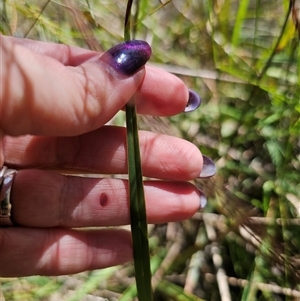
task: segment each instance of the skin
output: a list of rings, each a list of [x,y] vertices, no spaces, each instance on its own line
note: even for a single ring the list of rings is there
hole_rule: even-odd
[[[101,54],[67,46],[5,37],[1,37],[1,73],[0,166],[5,165],[19,170],[14,182],[11,195],[15,227],[0,228],[0,276],[5,277],[33,275],[54,275],[69,274],[121,264],[132,259],[131,233],[119,227],[90,230],[86,227],[129,225],[128,188],[126,180],[107,178],[87,178],[61,174],[55,171],[107,174],[126,174],[126,135],[124,127],[104,126],[135,94],[136,103],[139,114],[166,116],[177,114],[183,111],[188,101],[188,89],[177,77],[148,65],[129,77],[119,76],[111,72],[101,61]],[[146,177],[159,179],[145,182],[145,189],[148,223],[162,223],[187,219],[199,209],[199,191],[188,181],[199,176],[202,166],[202,155],[193,144],[178,138],[141,130],[139,134],[143,171]]]

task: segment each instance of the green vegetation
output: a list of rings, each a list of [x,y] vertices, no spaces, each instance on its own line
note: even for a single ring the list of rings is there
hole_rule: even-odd
[[[151,1],[141,0],[138,12],[136,38],[148,41],[152,45],[153,54],[150,62],[176,74],[191,88],[200,94],[203,102],[200,109],[190,114],[180,114],[164,121],[164,128],[159,120],[152,121],[151,126],[156,125],[156,130],[163,131],[167,123],[167,130],[192,142],[217,163],[218,173],[212,180],[199,181],[195,184],[203,189],[208,197],[209,203],[203,212],[195,215],[191,220],[163,225],[149,225],[151,258],[151,264],[154,276],[154,300],[298,300],[300,296],[300,94],[300,61],[299,38],[289,13],[290,1],[284,0],[209,0],[197,1],[191,0]],[[6,34],[105,50],[123,40],[124,20],[127,1],[75,1],[81,12],[71,12],[69,1],[3,1],[0,30]],[[132,263],[121,267],[60,277],[30,277],[19,279],[1,279],[1,289],[5,300],[52,300],[50,295],[58,296],[56,300],[93,300],[91,296],[100,296],[109,300],[133,300],[136,295]],[[140,127],[150,127],[145,117],[140,122]],[[124,115],[119,115],[116,120],[124,123]]]

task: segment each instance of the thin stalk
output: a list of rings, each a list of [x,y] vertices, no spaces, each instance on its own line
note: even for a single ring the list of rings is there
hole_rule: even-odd
[[[135,274],[138,296],[139,300],[148,301],[152,300],[151,275],[149,247],[148,237],[147,221],[142,173],[140,157],[138,134],[136,113],[136,109],[134,105],[128,104],[126,108],[127,144],[128,160],[129,185],[130,205],[131,227],[133,246],[133,256],[134,260]]]
[[[137,120],[136,109],[134,101],[130,101],[126,106],[127,147],[128,170],[129,182],[130,214],[131,222],[131,228],[133,247],[133,255],[138,299],[142,301],[153,301],[151,282],[151,275],[150,260],[148,236],[146,211],[141,163],[139,145]],[[125,18],[124,35],[125,41],[130,40],[130,21],[132,0],[129,0],[127,4],[126,16]]]

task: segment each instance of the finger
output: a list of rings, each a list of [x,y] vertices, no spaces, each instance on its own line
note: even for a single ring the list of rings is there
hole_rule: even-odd
[[[135,95],[136,97],[137,110],[139,114],[142,114],[156,116],[170,116],[178,114],[184,111],[188,103],[189,97],[189,91],[186,86],[178,77],[150,65],[146,65],[146,73],[144,78]]]
[[[140,70],[129,75],[114,70],[115,60],[109,53],[100,57],[94,58],[93,62],[89,60],[77,66],[66,66],[53,58],[33,52],[9,39],[1,36],[1,62],[0,75],[2,87],[0,91],[1,106],[2,116],[0,125],[4,134],[15,135],[29,134],[44,135],[55,135],[66,136],[80,134],[100,127],[115,115],[130,99],[140,85],[145,73],[140,61],[134,64],[135,70]],[[144,54],[140,50],[136,50],[135,55]],[[68,56],[68,48],[65,47],[64,55]]]
[[[52,172],[37,170],[25,170],[18,173],[15,179],[12,191],[12,215],[15,223],[22,226],[33,227],[69,227],[116,226],[129,224],[130,220],[128,193],[128,181],[117,179],[97,179],[65,176]],[[199,210],[202,196],[196,187],[190,183],[184,182],[145,181],[145,195],[148,219],[149,223],[163,223],[183,220],[189,218]]]
[[[53,275],[72,274],[88,270],[99,269],[115,265],[123,264],[131,259],[132,255],[132,251],[130,233],[126,231],[118,229],[109,229],[103,230],[85,231],[61,229],[40,229],[11,227],[13,228],[0,228],[1,253],[0,260],[0,276],[7,277],[37,275]]]
[[[177,77],[169,73],[152,66],[147,65],[145,77],[136,94],[137,108],[139,113],[144,114],[162,116],[169,116],[177,114],[183,111],[187,105],[189,94],[188,90],[184,83]],[[99,53],[76,47],[52,43],[47,43],[25,39],[18,39],[7,37],[5,37],[35,53],[52,58],[65,66],[79,66],[85,62],[90,61],[96,61],[99,57]]]
[[[3,144],[5,163],[9,166],[13,166],[19,169],[36,167],[41,168],[48,168],[68,170],[78,170],[109,174],[127,174],[126,133],[125,128],[119,127],[105,126],[95,131],[80,136],[72,137],[35,137],[27,136],[16,138],[6,136]],[[145,176],[157,178],[179,180],[188,180],[197,178],[200,174],[203,162],[202,155],[196,146],[189,142],[178,138],[144,131],[139,131],[140,143],[143,172]]]

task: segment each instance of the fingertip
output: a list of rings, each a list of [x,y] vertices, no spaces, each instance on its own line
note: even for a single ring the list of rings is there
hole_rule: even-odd
[[[155,182],[154,186],[152,182],[145,182],[145,191],[147,203],[147,213],[150,223],[160,223],[181,221],[190,218],[198,211],[201,204],[201,195],[196,187],[192,184],[188,182]]]
[[[146,65],[145,76],[136,94],[137,104],[137,109],[140,114],[159,116],[170,116],[178,114],[184,111],[188,103],[189,97],[189,91],[183,81],[174,75],[165,71],[150,65]]]
[[[199,193],[199,211],[203,210],[206,205],[208,201],[206,196],[204,192],[200,189],[198,189]]]
[[[191,112],[195,110],[199,107],[201,103],[201,99],[199,95],[194,91],[190,89],[189,90],[189,97],[188,102],[185,109],[184,110],[185,113]]]
[[[147,42],[140,40],[131,40],[118,44],[107,51],[101,56],[99,61],[103,62],[109,66],[118,73],[127,76],[133,75],[135,73],[143,66],[144,66],[149,59],[151,55],[152,51],[150,46]]]

